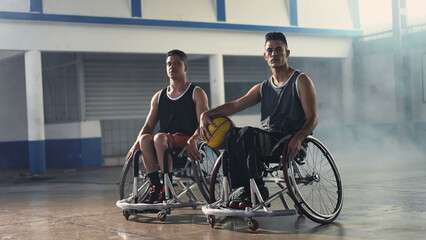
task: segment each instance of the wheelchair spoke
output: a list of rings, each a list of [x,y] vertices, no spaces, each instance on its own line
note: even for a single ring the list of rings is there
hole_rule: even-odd
[[[337,168],[331,155],[325,147],[315,138],[310,136],[305,140],[306,148],[306,155],[302,162],[305,163],[300,165],[294,161],[287,161],[285,173],[290,195],[296,203],[297,202],[301,212],[314,221],[321,223],[327,223],[332,221],[339,215],[342,205],[342,186],[339,174]]]

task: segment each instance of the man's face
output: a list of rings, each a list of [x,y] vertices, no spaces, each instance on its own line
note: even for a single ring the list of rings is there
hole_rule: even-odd
[[[182,76],[185,72],[186,72],[187,68],[186,64],[176,55],[171,55],[173,56],[168,56],[166,60],[166,66],[167,74],[169,78],[174,78]]]
[[[282,41],[278,40],[271,40],[266,42],[265,47],[264,57],[270,67],[274,68],[278,67],[282,67],[288,64],[288,57],[290,53],[290,51],[286,49],[285,45]]]

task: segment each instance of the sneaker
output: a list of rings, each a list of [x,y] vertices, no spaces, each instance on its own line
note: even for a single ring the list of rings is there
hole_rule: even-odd
[[[158,201],[159,197],[159,196],[161,192],[160,188],[156,189],[158,188],[154,185],[153,185],[150,192],[148,196],[142,203],[152,204],[157,201]]]
[[[240,202],[238,206],[239,209],[245,209],[247,207],[252,207],[252,203],[250,197],[247,197]],[[267,187],[264,186],[259,188],[259,191],[264,201],[265,200],[269,197],[269,191]],[[269,204],[268,207],[270,206]]]
[[[241,202],[245,200],[245,199],[249,197],[249,191],[245,189],[244,189],[242,193],[236,198],[230,201],[228,205],[231,208],[239,209],[240,208],[239,206]]]
[[[165,189],[164,185],[161,189],[156,201],[153,203],[161,203],[165,200],[167,200],[166,198]],[[172,196],[172,193],[169,189],[169,197]]]

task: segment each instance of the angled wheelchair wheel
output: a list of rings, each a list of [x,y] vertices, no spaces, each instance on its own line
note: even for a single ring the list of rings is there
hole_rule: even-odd
[[[321,142],[312,136],[308,136],[303,143],[306,148],[306,155],[301,164],[294,160],[289,160],[287,154],[283,154],[283,169],[285,181],[288,189],[288,193],[295,203],[297,209],[301,211],[305,216],[314,221],[323,224],[333,222],[338,216],[341,210],[343,202],[343,195],[342,184],[338,169],[331,154]]]
[[[210,147],[204,142],[200,142],[198,145],[198,149],[201,154],[202,158],[202,162],[196,162],[192,165],[193,167],[194,177],[196,181],[201,194],[207,202],[207,203],[211,203],[210,188],[211,172],[212,174],[215,163],[221,153],[219,151]]]
[[[222,195],[221,195],[224,187],[223,182],[223,169],[222,164],[223,158],[222,160],[223,155],[220,155],[215,163],[213,170],[211,174],[210,185],[210,197],[211,203],[213,203],[224,199],[221,199]],[[227,188],[230,192],[228,194],[229,200],[235,199],[237,197],[243,192],[244,188],[240,187],[236,189],[231,189],[231,187],[229,182],[228,180],[228,184]]]
[[[125,200],[129,203],[138,203],[142,201],[146,198],[149,193],[150,187],[150,182],[147,176],[147,174],[142,161],[141,151],[139,150],[134,154],[133,158],[126,162],[123,167],[120,175],[119,182],[119,194],[120,200]],[[135,180],[134,175],[135,170],[134,165],[135,160],[138,161],[138,169],[136,169],[137,173],[137,194],[135,195],[133,194],[134,180]]]
[[[209,184],[210,198],[210,202],[213,203],[219,200],[221,196],[222,186],[223,175],[222,166],[222,159],[220,156],[215,163],[213,169],[211,173],[211,178]]]

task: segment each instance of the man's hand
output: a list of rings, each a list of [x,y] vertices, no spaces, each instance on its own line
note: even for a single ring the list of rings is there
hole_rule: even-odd
[[[187,154],[189,158],[193,161],[201,161],[202,159],[202,158],[197,148],[197,142],[198,139],[194,137],[192,137],[187,141],[186,150]]]
[[[216,126],[209,115],[208,111],[204,112],[200,115],[200,129],[202,136],[209,138],[211,137],[210,132],[208,130],[208,125],[210,124],[215,127]]]
[[[302,140],[298,134],[295,134],[290,140],[288,144],[287,150],[290,155],[290,159],[294,159],[297,155],[299,152],[301,148],[301,144],[303,140],[303,138]]]
[[[133,156],[135,152],[139,149],[139,144],[137,140],[132,147],[130,149],[125,158],[125,162],[126,162],[132,159]]]

